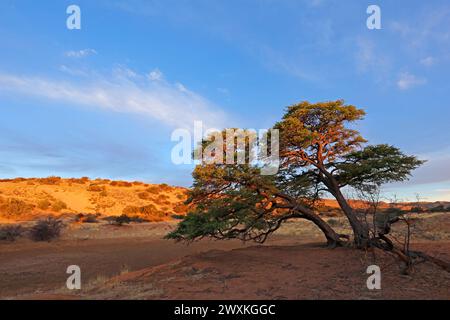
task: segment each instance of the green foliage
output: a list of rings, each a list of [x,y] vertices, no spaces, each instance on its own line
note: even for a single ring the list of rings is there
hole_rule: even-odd
[[[260,168],[247,160],[244,164],[224,164],[206,161],[196,167],[193,173],[194,183],[186,203],[192,208],[177,229],[166,236],[171,239],[191,241],[205,237],[224,239],[236,238],[244,240],[253,240],[262,242],[286,220],[294,218],[305,218],[321,226],[322,231],[325,223],[314,211],[317,200],[327,193],[342,201],[343,196],[340,189],[345,186],[368,188],[389,182],[407,180],[411,171],[424,163],[415,157],[405,155],[398,149],[388,145],[362,146],[367,142],[353,126],[356,121],[363,119],[365,112],[351,105],[347,105],[341,100],[312,104],[305,101],[288,107],[281,121],[275,124],[274,129],[279,129],[280,139],[280,169],[277,175],[267,176],[260,175]],[[201,142],[201,147],[206,150],[217,139],[223,139],[223,150],[214,150],[205,160],[216,157],[218,153],[223,153],[222,159],[226,162],[227,129]],[[248,160],[248,149],[254,141],[248,136],[245,145],[237,148],[237,136],[231,136],[231,144],[235,146],[234,161],[238,158],[240,153],[245,152],[244,158]],[[353,212],[341,203],[341,208],[349,220]],[[352,221],[354,227],[357,222]]]
[[[425,162],[420,160],[413,156],[408,156],[404,154],[397,148],[386,144],[378,145],[368,146],[361,150],[353,152],[344,156],[344,161],[336,164],[336,177],[341,186],[349,185],[357,187],[364,184],[371,184],[380,185],[391,182],[399,181],[403,181],[408,179],[412,171]]]

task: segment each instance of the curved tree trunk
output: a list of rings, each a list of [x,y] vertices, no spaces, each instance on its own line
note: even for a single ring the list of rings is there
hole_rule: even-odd
[[[311,214],[313,215],[305,215],[305,219],[310,221],[314,223],[323,233],[327,240],[327,245],[330,247],[336,247],[342,245],[342,243],[340,239],[342,237],[337,233],[335,232],[331,226],[316,214]]]
[[[313,222],[322,232],[327,239],[327,243],[329,247],[336,247],[342,245],[342,241],[340,240],[342,236],[335,232],[333,228],[330,225],[311,209],[301,206],[297,204],[294,210],[300,213],[300,217],[309,221]]]
[[[369,239],[370,239],[368,227],[361,221],[358,218],[352,207],[348,203],[342,194],[338,187],[335,191],[334,195],[340,207],[343,211],[347,218],[352,228],[354,235],[354,239],[355,245],[359,248],[366,248],[369,244]]]

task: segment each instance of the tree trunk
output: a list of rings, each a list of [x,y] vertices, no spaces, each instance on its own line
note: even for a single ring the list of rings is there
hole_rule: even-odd
[[[354,235],[354,239],[355,245],[359,248],[366,248],[369,244],[369,232],[368,227],[357,218],[356,214],[353,209],[348,203],[342,194],[338,187],[337,188],[334,195],[340,207],[343,211],[347,218],[352,228]]]
[[[330,192],[335,198],[346,216],[352,228],[354,236],[354,240],[356,247],[361,248],[365,248],[369,246],[369,239],[370,239],[368,226],[359,220],[356,214],[343,195],[337,182],[332,175],[327,173],[328,180],[326,184]]]
[[[312,222],[322,231],[327,240],[327,245],[330,247],[336,247],[342,245],[342,243],[340,239],[342,237],[337,233],[335,232],[331,226],[318,215],[311,210],[306,208],[302,208],[301,213],[303,218]]]

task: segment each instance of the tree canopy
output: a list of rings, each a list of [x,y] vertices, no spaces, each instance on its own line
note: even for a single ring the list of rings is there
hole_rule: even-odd
[[[349,221],[353,231],[353,240],[358,247],[366,246],[369,240],[368,231],[343,194],[342,188],[357,188],[362,186],[379,185],[395,181],[403,181],[409,178],[412,171],[424,162],[413,156],[404,155],[398,148],[386,144],[378,145],[368,145],[366,141],[356,129],[355,123],[364,118],[366,112],[352,105],[346,105],[343,100],[315,103],[303,102],[288,107],[282,119],[274,125],[273,129],[279,130],[279,146],[280,168],[277,174],[270,176],[261,175],[261,167],[252,163],[234,164],[203,162],[196,167],[193,173],[194,182],[188,201],[192,209],[176,229],[166,237],[172,239],[191,241],[205,237],[224,239],[236,238],[264,242],[270,234],[279,228],[284,221],[296,218],[306,219],[313,222],[324,234],[329,245],[340,245],[344,235],[337,234],[321,217],[316,207],[317,200],[326,195],[334,197]],[[248,152],[248,148],[236,148],[235,158],[239,152]],[[207,139],[201,143],[204,148],[212,141]],[[224,130],[220,137],[227,139]],[[236,144],[235,138],[227,143]]]

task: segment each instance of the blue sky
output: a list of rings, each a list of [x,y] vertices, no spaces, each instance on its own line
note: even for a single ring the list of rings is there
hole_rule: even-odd
[[[209,126],[267,128],[280,118],[286,106],[303,100],[316,101],[343,99],[366,110],[368,116],[358,127],[372,143],[390,143],[430,161],[406,184],[387,186],[386,194],[398,193],[399,198],[412,200],[416,191],[429,200],[450,200],[450,105],[448,97],[450,90],[450,4],[446,0],[415,1],[311,0],[261,1],[213,0],[193,1],[171,0],[26,1],[2,0],[0,6],[0,177],[57,175],[65,177],[86,176],[168,183],[190,186],[192,165],[174,166],[170,159],[170,152],[175,143],[170,141],[171,131],[181,127],[192,128],[194,120],[202,120]],[[366,9],[372,3],[381,7],[382,30],[368,30]],[[81,30],[68,30],[66,8],[74,3],[81,8]]]

